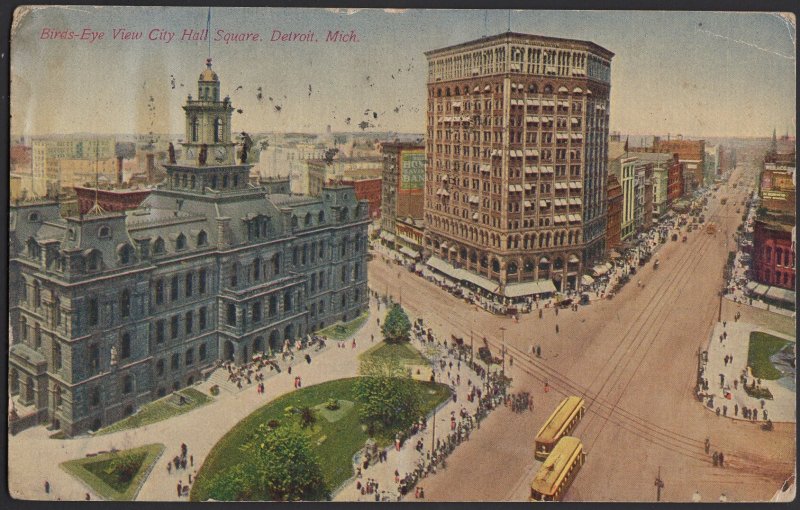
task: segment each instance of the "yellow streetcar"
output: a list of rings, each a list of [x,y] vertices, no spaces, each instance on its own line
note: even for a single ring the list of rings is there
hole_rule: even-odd
[[[584,464],[586,455],[581,441],[577,438],[569,436],[561,438],[543,464],[531,483],[531,501],[561,501],[580,468]]]
[[[569,435],[583,416],[585,411],[583,398],[575,396],[570,396],[562,401],[538,432],[535,442],[535,457],[538,461],[546,459],[553,448],[562,437]]]

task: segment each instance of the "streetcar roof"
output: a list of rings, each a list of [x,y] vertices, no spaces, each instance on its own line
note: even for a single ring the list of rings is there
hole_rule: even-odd
[[[548,495],[554,494],[558,487],[566,472],[572,464],[576,457],[582,453],[582,443],[578,438],[570,436],[566,436],[560,439],[548,457],[544,462],[531,483],[531,489],[541,494]]]
[[[549,443],[555,441],[563,432],[567,425],[571,416],[582,406],[584,402],[582,398],[575,396],[571,396],[564,399],[537,433],[536,442]]]

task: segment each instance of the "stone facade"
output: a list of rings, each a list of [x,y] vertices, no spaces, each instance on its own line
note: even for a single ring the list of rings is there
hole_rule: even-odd
[[[182,159],[165,165],[168,180],[156,187],[137,209],[121,212],[95,211],[78,217],[61,218],[57,201],[22,202],[11,206],[10,237],[10,389],[22,405],[31,406],[52,426],[72,435],[102,427],[134,412],[140,405],[198,381],[221,360],[247,361],[255,351],[277,351],[286,342],[338,321],[353,319],[368,307],[366,258],[369,203],[357,200],[351,186],[324,187],[319,197],[286,195],[286,182],[254,185],[247,179],[251,164],[237,158],[230,133],[230,99],[219,100],[219,81],[209,61],[198,82],[199,100],[186,100],[187,131]]]

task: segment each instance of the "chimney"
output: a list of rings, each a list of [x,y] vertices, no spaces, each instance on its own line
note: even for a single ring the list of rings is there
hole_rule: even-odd
[[[121,187],[123,183],[123,163],[124,159],[122,156],[118,156],[117,159],[117,183],[118,187]]]
[[[146,166],[147,178],[148,182],[152,182],[155,167],[154,162],[154,154],[149,152],[146,156],[146,160],[147,164]]]

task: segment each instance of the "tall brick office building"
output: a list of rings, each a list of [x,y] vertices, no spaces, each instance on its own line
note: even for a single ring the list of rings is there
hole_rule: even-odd
[[[356,200],[352,187],[334,186],[323,188],[319,197],[293,196],[268,185],[251,185],[248,178],[251,165],[238,157],[231,136],[232,103],[228,97],[220,100],[220,82],[209,60],[198,81],[197,98],[188,97],[185,105],[186,129],[181,160],[165,162],[167,180],[153,190],[138,209],[122,212],[106,212],[94,207],[90,214],[61,219],[57,201],[21,202],[10,209],[10,318],[13,340],[9,354],[9,389],[20,413],[72,435],[104,426],[134,412],[140,405],[198,381],[219,360],[247,361],[255,351],[279,350],[288,341],[340,320],[349,320],[360,314],[368,304],[366,256],[369,203]]]
[[[608,117],[611,61],[613,53],[593,43],[510,32],[428,52],[428,109],[427,116],[424,249],[441,268],[459,267],[467,281],[499,296],[531,295],[551,281],[560,289],[576,289],[582,269],[602,257],[605,250]]]

